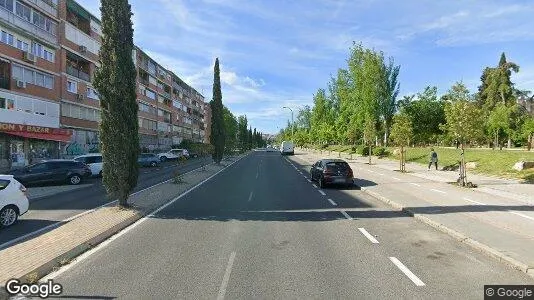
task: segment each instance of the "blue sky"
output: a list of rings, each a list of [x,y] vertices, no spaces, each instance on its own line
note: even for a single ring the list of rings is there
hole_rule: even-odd
[[[135,43],[165,67],[172,70],[210,100],[213,77],[213,63],[216,57],[220,58],[223,101],[235,115],[246,114],[251,125],[266,133],[274,133],[284,127],[291,113],[281,106],[289,106],[297,110],[304,105],[311,104],[313,94],[319,88],[325,88],[330,77],[341,67],[346,67],[346,60],[353,41],[362,42],[364,46],[383,51],[401,65],[401,96],[418,92],[428,85],[436,85],[441,95],[455,82],[461,80],[475,92],[483,67],[497,65],[501,52],[505,51],[508,59],[520,65],[520,72],[512,77],[518,88],[534,91],[534,47],[534,1],[467,0],[461,1],[439,0],[406,0],[400,1],[358,0],[182,0],[130,0],[134,14]],[[77,0],[81,4],[99,17],[99,0]]]

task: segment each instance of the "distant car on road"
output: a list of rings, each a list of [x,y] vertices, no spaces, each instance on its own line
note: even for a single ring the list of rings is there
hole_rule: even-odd
[[[141,153],[138,158],[138,161],[139,165],[147,167],[155,167],[159,166],[160,162],[160,161],[159,157],[155,154],[149,153]]]
[[[163,153],[156,154],[160,160],[161,161],[165,161],[171,159],[178,159],[183,156],[186,158],[189,158],[189,152],[185,149],[172,149],[167,152]]]
[[[84,179],[92,175],[91,171],[88,165],[80,161],[70,160],[47,160],[15,170],[11,172],[15,179],[25,185],[46,183],[53,182],[65,182],[72,185],[80,184]]]
[[[280,148],[280,151],[282,155],[294,155],[294,143],[289,141],[283,141]]]
[[[91,170],[92,176],[97,176],[101,177],[102,176],[102,172],[103,164],[102,154],[98,153],[89,153],[91,154],[87,154],[76,157],[73,159],[76,161],[82,162],[88,165]]]
[[[11,175],[0,175],[0,228],[4,227],[8,227],[14,224],[20,216],[27,212],[29,207],[29,202],[26,193],[26,188]]]
[[[317,181],[320,187],[322,188],[329,184],[339,184],[347,186],[353,186],[353,172],[348,163],[343,160],[339,159],[322,159],[313,164],[310,171],[310,176],[312,181]]]

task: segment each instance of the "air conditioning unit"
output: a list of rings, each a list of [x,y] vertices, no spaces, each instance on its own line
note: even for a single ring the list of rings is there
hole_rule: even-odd
[[[24,60],[29,62],[34,63],[36,62],[36,56],[32,53],[28,52],[24,51],[26,52],[23,52],[23,58]]]
[[[26,82],[25,82],[21,80],[17,80],[16,83],[17,88],[26,88]]]
[[[78,101],[83,101],[84,99],[84,95],[82,94],[77,94],[76,97]]]
[[[79,50],[82,54],[83,53],[87,52],[87,47],[82,45],[79,45]]]

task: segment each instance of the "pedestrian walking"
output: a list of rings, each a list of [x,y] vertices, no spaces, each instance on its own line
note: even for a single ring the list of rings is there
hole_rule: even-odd
[[[434,149],[435,148],[431,148],[430,158],[429,163],[428,170],[430,170],[432,164],[434,163],[436,170],[438,170],[438,156]]]

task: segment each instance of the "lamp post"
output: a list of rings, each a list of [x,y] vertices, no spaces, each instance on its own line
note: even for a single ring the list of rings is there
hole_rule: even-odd
[[[292,137],[293,143],[294,141],[294,123],[293,114],[293,110],[289,107],[283,106],[285,107],[281,107],[284,108],[289,109],[291,112],[291,120],[293,121],[291,121]]]

